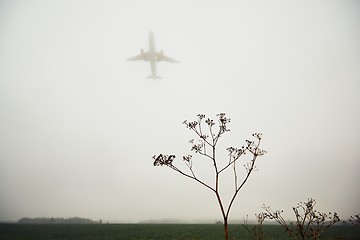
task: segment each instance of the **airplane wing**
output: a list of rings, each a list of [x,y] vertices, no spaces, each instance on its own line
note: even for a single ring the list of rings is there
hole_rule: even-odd
[[[135,61],[146,60],[145,56],[142,54],[126,59],[129,61]]]
[[[164,55],[161,55],[159,59],[161,61],[170,62],[175,63],[179,62],[178,61]]]

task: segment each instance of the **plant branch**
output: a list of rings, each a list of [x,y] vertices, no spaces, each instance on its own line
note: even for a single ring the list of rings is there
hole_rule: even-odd
[[[238,188],[236,189],[234,194],[231,200],[227,210],[226,216],[228,216],[233,203],[237,195],[240,190],[244,185],[247,181],[251,174],[254,169],[255,163],[257,156],[258,155],[254,155],[252,160],[251,167],[248,171],[248,172],[245,178]]]
[[[188,175],[190,174],[185,173],[173,165],[166,165],[175,171],[181,174],[198,182],[204,186],[208,188],[212,191],[215,192],[215,189],[204,182],[200,180],[194,176]]]

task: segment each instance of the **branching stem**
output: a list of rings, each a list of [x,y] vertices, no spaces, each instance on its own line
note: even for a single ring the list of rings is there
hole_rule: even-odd
[[[221,211],[224,222],[225,239],[228,240],[228,219],[230,211],[236,197],[241,189],[247,181],[255,167],[255,162],[258,156],[262,155],[266,152],[259,149],[261,134],[252,134],[259,140],[255,147],[254,142],[247,140],[247,145],[246,149],[244,146],[240,149],[230,148],[229,161],[225,166],[219,169],[216,153],[216,146],[220,137],[225,133],[229,131],[226,124],[230,122],[230,119],[226,118],[224,113],[220,113],[218,121],[218,130],[216,134],[213,131],[214,121],[208,118],[205,122],[208,126],[208,131],[204,131],[202,126],[205,115],[201,114],[198,115],[198,120],[191,122],[184,121],[184,124],[198,136],[201,143],[194,143],[194,139],[190,141],[193,145],[191,150],[207,158],[211,159],[214,169],[215,185],[213,186],[198,178],[195,174],[192,164],[191,155],[184,156],[183,158],[190,171],[190,173],[183,172],[173,164],[174,155],[164,155],[160,154],[158,157],[154,156],[155,161],[153,165],[158,166],[165,165],[184,176],[194,180],[214,192]],[[234,181],[234,193],[227,207],[224,206],[220,193],[220,174],[231,166],[233,167]],[[238,184],[237,166],[236,161],[246,152],[250,152],[253,156],[252,160],[246,165],[246,176],[239,186]],[[208,145],[211,149],[211,153],[207,151],[209,150]],[[211,138],[205,133],[208,132]]]

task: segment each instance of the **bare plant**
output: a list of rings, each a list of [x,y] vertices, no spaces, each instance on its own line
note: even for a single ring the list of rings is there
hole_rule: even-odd
[[[247,220],[248,220],[246,216],[246,219],[244,219],[244,224],[241,225],[250,233],[254,236],[256,240],[260,240],[264,239],[264,235],[262,225],[263,227],[263,223],[266,218],[266,214],[263,212],[258,213],[260,214],[255,214],[255,216],[257,220],[257,225],[255,225],[249,226]]]
[[[265,211],[265,218],[272,219],[281,225],[285,230],[290,238],[295,239],[319,239],[321,234],[327,229],[336,223],[340,221],[340,219],[336,212],[332,213],[330,212],[326,213],[320,212],[314,209],[316,202],[313,198],[309,198],[307,202],[301,202],[295,207],[293,209],[296,219],[295,223],[289,225],[281,215],[283,211],[281,210],[274,211],[269,207],[264,205],[263,207]]]
[[[355,215],[350,216],[349,220],[351,223],[352,224],[356,226],[360,226],[360,213]]]
[[[204,114],[197,114],[198,120],[188,122],[187,119],[183,122],[187,128],[194,132],[198,138],[196,142],[195,139],[190,140],[191,150],[203,157],[209,159],[213,166],[214,172],[215,182],[211,184],[204,181],[197,176],[193,167],[193,162],[192,155],[187,155],[183,156],[183,160],[188,169],[186,172],[178,168],[174,163],[175,155],[167,155],[161,154],[153,156],[154,162],[154,166],[166,166],[186,177],[194,180],[210,190],[215,194],[223,218],[225,239],[228,240],[229,236],[228,229],[228,221],[230,210],[237,195],[248,179],[251,174],[255,169],[255,163],[258,156],[264,155],[266,151],[260,149],[259,146],[263,135],[259,133],[252,134],[256,141],[246,140],[246,144],[239,148],[231,147],[227,147],[228,155],[228,160],[221,163],[218,162],[216,154],[216,147],[219,140],[222,135],[230,131],[228,127],[230,120],[223,112],[217,115],[218,119],[218,123],[216,124],[213,119],[206,118]],[[228,169],[232,169],[234,180],[234,191],[229,203],[226,206],[223,199],[220,194],[220,175]],[[241,181],[239,181],[238,175],[237,163],[240,157],[248,152],[252,156],[250,162],[244,164],[246,171]]]

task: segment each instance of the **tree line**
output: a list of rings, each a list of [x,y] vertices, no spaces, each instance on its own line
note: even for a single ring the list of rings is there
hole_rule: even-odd
[[[100,223],[103,221],[94,221],[90,219],[86,218],[75,217],[67,218],[53,218],[55,217],[47,218],[44,217],[30,218],[25,217],[18,220],[17,223],[22,224],[91,224]]]

